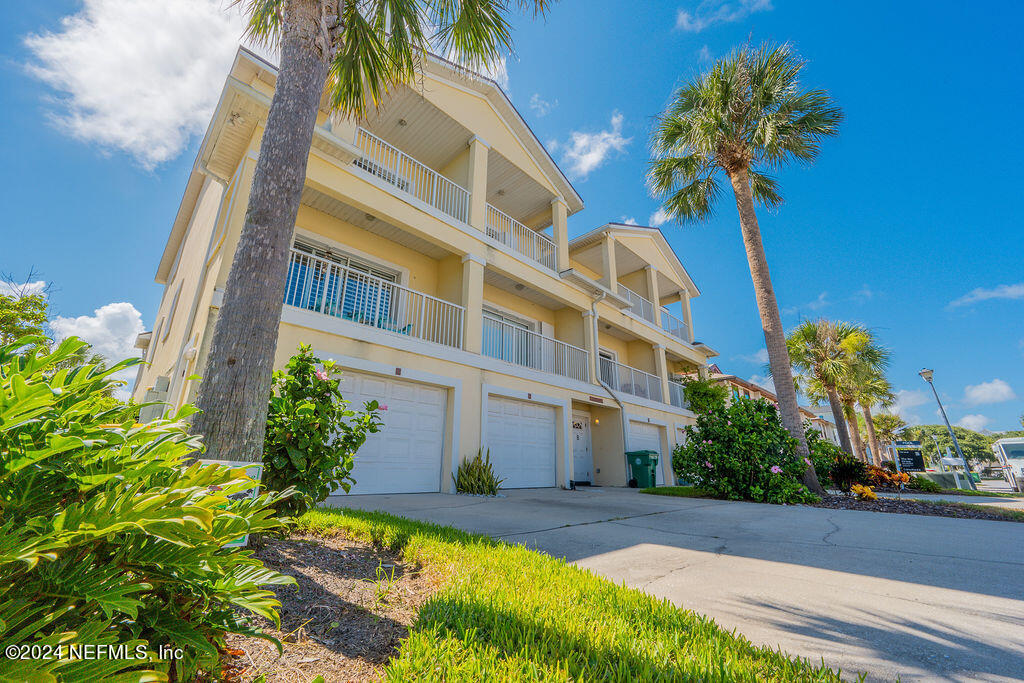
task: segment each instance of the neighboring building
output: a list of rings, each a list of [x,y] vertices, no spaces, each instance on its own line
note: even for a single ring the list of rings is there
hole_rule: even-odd
[[[701,293],[658,229],[612,223],[569,241],[565,219],[583,208],[582,200],[496,83],[428,56],[422,83],[398,89],[361,123],[320,114],[310,155],[306,185],[296,223],[275,364],[282,367],[300,343],[310,343],[318,356],[335,359],[345,371],[341,391],[355,406],[373,398],[387,406],[384,431],[371,437],[356,456],[354,493],[452,491],[452,471],[481,447],[488,448],[506,488],[567,485],[573,480],[620,486],[627,482],[624,450],[651,448],[667,456],[693,418],[672,375],[701,368],[716,352],[694,339],[689,301]],[[187,378],[203,370],[226,280],[241,229],[276,70],[244,49],[239,51],[192,171],[155,278],[165,287],[153,330],[138,338],[149,365],[139,374],[134,397],[163,400],[174,407],[194,400],[198,383]],[[671,481],[669,457],[662,457],[658,480]]]
[[[763,398],[778,407],[777,396],[765,388],[734,375],[724,373],[716,364],[712,364],[707,367],[708,377],[725,385],[729,389],[728,399],[729,403],[740,398],[747,398],[754,399]],[[799,406],[800,413],[803,420],[819,431],[823,437],[836,445],[839,445],[838,435],[835,424],[827,416],[831,414],[829,409],[818,406]]]

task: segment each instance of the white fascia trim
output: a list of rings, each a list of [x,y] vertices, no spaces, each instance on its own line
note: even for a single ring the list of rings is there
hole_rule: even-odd
[[[629,404],[634,406],[656,410],[662,412],[696,419],[696,414],[689,410],[678,408],[670,404],[652,401],[652,400],[634,396],[620,392],[615,392],[619,399],[625,404]]]
[[[482,388],[481,413],[481,444],[487,444],[488,406],[490,395],[552,406],[557,410],[560,417],[562,436],[563,460],[563,467],[564,475],[561,484],[565,489],[569,487],[572,476],[571,432],[570,425],[572,411],[571,406],[571,401],[487,383],[483,383]],[[554,481],[558,482],[557,469],[556,465]]]
[[[331,352],[314,349],[315,356],[333,360],[344,368],[376,375],[438,386],[452,391],[452,429],[447,439],[451,454],[450,469],[454,469],[459,450],[459,438],[461,426],[462,380],[446,376],[406,367],[401,367],[401,375],[396,374],[397,367],[361,358],[331,353]],[[454,483],[449,483],[449,493],[454,493]],[[441,479],[443,479],[444,469],[442,461]]]
[[[554,386],[591,395],[596,389],[596,385],[491,358],[487,356],[437,344],[396,333],[290,306],[284,304],[280,322],[317,330],[367,343],[374,344],[454,363],[524,379],[543,385]]]

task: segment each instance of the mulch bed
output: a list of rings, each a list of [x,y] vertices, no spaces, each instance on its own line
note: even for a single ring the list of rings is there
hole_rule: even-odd
[[[959,504],[947,504],[907,499],[880,498],[874,501],[863,501],[852,497],[829,495],[813,506],[834,509],[861,510],[879,512],[936,516],[987,520],[1020,522],[1024,520],[1010,516],[971,507],[963,507]]]
[[[297,535],[286,539],[268,539],[257,555],[269,567],[295,577],[298,586],[272,587],[281,603],[281,630],[276,630],[271,622],[259,618],[256,625],[283,642],[284,653],[281,657],[273,644],[261,639],[236,635],[226,638],[229,650],[223,674],[228,681],[249,681],[263,673],[267,682],[307,683],[319,674],[326,681],[363,681],[379,678],[383,667],[406,635],[422,604],[437,589],[437,580],[416,566],[405,564],[399,556],[367,544],[339,536],[327,538]]]

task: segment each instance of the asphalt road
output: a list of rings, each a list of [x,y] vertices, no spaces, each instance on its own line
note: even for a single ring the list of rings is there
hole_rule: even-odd
[[[844,674],[867,673],[869,680],[971,680],[1004,681],[1024,679],[1024,525],[1018,523],[959,519],[651,496],[627,489],[604,488],[571,492],[552,489],[514,490],[497,499],[435,494],[337,497],[328,502],[441,523],[527,545],[707,615],[757,642],[842,669]]]

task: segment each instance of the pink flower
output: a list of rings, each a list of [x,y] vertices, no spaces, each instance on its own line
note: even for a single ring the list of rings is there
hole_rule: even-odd
[[[775,474],[779,474],[783,472],[782,468],[777,465],[773,465],[775,466],[772,466],[770,471]]]
[[[704,464],[708,469],[712,469],[713,467],[712,463],[710,461],[706,461]]]
[[[381,411],[386,411],[388,410],[388,406],[385,404],[382,404],[378,405],[378,410]]]
[[[808,458],[804,458],[805,463],[809,466],[813,466],[813,465],[812,461]]]
[[[321,380],[325,381],[329,379],[329,374],[324,370],[321,369],[316,371],[316,377]]]

